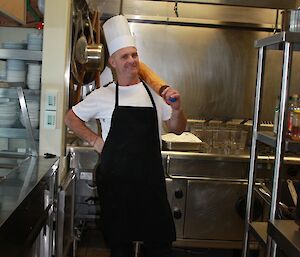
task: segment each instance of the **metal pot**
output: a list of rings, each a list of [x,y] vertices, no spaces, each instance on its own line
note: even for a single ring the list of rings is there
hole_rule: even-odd
[[[93,44],[91,45],[87,45],[86,50],[85,48],[86,58],[85,69],[88,71],[93,71],[97,70],[98,71],[102,71],[104,66],[104,59],[103,52],[104,54],[104,49],[102,44]]]
[[[300,32],[300,9],[292,9],[290,10],[285,10],[281,12],[282,16],[282,31]]]
[[[89,25],[91,41],[93,43],[89,44],[87,42],[82,39],[83,38],[86,40],[85,36],[80,37],[77,43],[77,52],[76,50],[77,56],[77,61],[85,67],[83,68],[87,71],[102,71],[104,67],[104,46],[101,44],[97,44],[94,42],[94,38],[92,25],[90,20],[89,17],[87,17]]]

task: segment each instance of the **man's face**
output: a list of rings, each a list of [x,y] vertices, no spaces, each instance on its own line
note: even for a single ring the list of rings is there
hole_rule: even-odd
[[[116,70],[117,74],[119,73],[124,74],[124,73],[128,75],[134,76],[138,75],[139,67],[139,60],[137,50],[135,47],[127,47],[119,50],[114,53],[109,59],[109,61],[112,67]]]

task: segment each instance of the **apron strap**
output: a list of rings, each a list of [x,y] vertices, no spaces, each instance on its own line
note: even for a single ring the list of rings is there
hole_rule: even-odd
[[[149,89],[143,80],[141,80],[141,81],[149,96],[154,109],[155,109],[156,112],[156,105],[153,97]],[[115,106],[116,108],[119,104],[119,86],[118,82],[115,82],[116,86],[115,95]]]

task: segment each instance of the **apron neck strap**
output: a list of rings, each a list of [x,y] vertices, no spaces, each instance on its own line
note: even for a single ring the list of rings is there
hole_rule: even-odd
[[[155,110],[156,110],[156,106],[152,95],[149,89],[143,80],[141,80],[141,81],[149,96],[152,104]],[[116,108],[119,104],[119,85],[117,81],[114,83],[116,84],[115,97],[115,106]]]

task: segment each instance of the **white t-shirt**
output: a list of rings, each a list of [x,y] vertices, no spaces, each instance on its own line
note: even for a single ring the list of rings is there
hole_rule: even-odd
[[[102,129],[102,137],[104,141],[108,134],[110,128],[112,115],[115,105],[115,91],[116,87],[115,83],[111,83],[106,87],[101,87],[97,89],[87,96],[84,100],[80,102],[76,105],[72,107],[73,112],[82,120],[86,122],[93,118],[100,120]],[[153,106],[149,95],[144,87],[142,82],[134,85],[126,86],[119,86],[119,106],[125,106],[146,107]],[[162,122],[170,119],[172,111],[171,107],[165,103],[163,99],[159,96],[148,86],[153,97],[157,110],[159,130],[160,136],[162,133]]]

